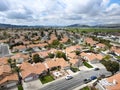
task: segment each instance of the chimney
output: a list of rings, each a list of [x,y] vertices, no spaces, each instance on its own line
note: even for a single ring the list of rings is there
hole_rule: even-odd
[[[116,85],[117,83],[115,79],[113,79],[113,84]]]
[[[34,66],[36,64],[34,63],[31,65]]]

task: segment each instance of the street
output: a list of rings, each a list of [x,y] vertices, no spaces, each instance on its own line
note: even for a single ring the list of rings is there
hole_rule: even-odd
[[[42,85],[44,86],[39,89],[40,90],[73,90],[75,88],[84,84],[83,80],[86,78],[89,78],[94,75],[95,76],[99,77],[100,74],[105,74],[107,76],[111,74],[104,69],[101,69],[97,71],[92,70],[88,71],[81,71],[77,74],[73,76],[73,79],[69,80],[65,80],[65,78],[63,78],[59,80],[57,80],[46,85]]]

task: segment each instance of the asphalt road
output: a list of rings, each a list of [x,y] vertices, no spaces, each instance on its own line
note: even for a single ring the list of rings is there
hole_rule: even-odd
[[[81,72],[81,71],[77,74],[73,76],[73,79],[69,80],[65,80],[65,78],[63,78],[59,80],[57,80],[46,85],[45,85],[41,88],[38,90],[73,90],[75,88],[84,84],[83,80],[86,78],[89,78],[94,75],[95,76],[99,77],[100,74],[105,74],[106,76],[111,74],[104,69],[101,69],[97,71],[92,70],[88,71],[85,71]]]

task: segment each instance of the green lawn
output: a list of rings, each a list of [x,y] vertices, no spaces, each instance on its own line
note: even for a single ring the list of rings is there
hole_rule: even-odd
[[[40,77],[40,79],[42,83],[43,84],[53,81],[55,79],[50,75],[45,75],[47,76]]]
[[[90,90],[88,86],[85,87],[80,90]]]
[[[80,71],[78,68],[74,67],[70,67],[70,69],[74,72]]]
[[[23,90],[23,89],[22,85],[18,85],[18,90]]]
[[[92,66],[85,61],[86,62],[83,62],[84,65],[89,68],[93,68],[93,66]]]

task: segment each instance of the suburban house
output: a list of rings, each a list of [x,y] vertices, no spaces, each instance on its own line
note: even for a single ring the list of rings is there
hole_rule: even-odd
[[[54,53],[58,50],[54,49],[50,49],[52,50],[46,50],[38,52],[32,53],[32,56],[36,54],[40,54],[38,55],[43,58],[47,58],[49,55],[47,54],[52,53]]]
[[[71,64],[73,65],[71,66],[78,67],[83,63],[80,62],[83,62],[78,60],[80,59],[70,59],[69,63],[70,61],[70,65]]]
[[[16,52],[17,51],[22,52],[26,50],[26,46],[24,45],[21,45],[13,47],[12,52]]]
[[[8,88],[14,86],[16,86],[18,82],[18,76],[15,74],[13,74],[9,65],[1,65],[0,68],[0,89],[3,88]]]
[[[100,54],[88,53],[83,52],[80,54],[82,58],[92,63],[99,63],[99,61],[103,59],[103,56]]]
[[[120,90],[120,73],[118,73],[110,77],[103,79],[98,82],[98,86],[100,90]]]
[[[11,74],[7,76],[1,80],[0,81],[0,89],[7,88],[9,88],[17,85],[18,83],[18,78],[17,74]]]
[[[74,51],[79,50],[79,51],[83,48],[79,45],[74,45],[76,46],[71,46],[66,48],[65,50],[66,54],[70,53]]]
[[[73,59],[77,58],[77,56],[75,52],[70,52],[72,53],[67,53],[68,60],[69,59]]]
[[[99,44],[96,44],[96,48],[105,48],[105,45],[101,43],[97,43]]]
[[[44,74],[44,72],[46,69],[45,65],[41,63],[38,63],[34,64],[36,63],[31,64],[26,62],[23,62],[20,66],[22,71],[21,72],[22,79],[26,82],[29,81],[37,79],[43,72]]]
[[[50,39],[51,40],[48,40],[49,45],[50,44],[55,40],[57,40],[57,38],[55,34],[51,34]]]
[[[91,38],[87,37],[86,39],[85,37],[85,43],[90,44],[90,46],[94,46],[97,42],[95,41]]]
[[[7,59],[8,61],[8,57],[3,57],[1,58],[0,59],[0,66],[3,65],[4,65],[8,64]]]
[[[9,65],[1,65],[0,68],[0,80],[4,78],[4,77],[9,75],[10,73],[11,75],[11,69]]]
[[[26,55],[27,54],[18,53],[14,55],[10,57],[10,58],[14,60],[15,59],[18,64],[22,64],[21,63],[28,60],[29,59],[29,55],[28,54]]]
[[[70,65],[67,63],[69,62],[67,62],[62,58],[54,58],[56,59],[48,60],[44,63],[47,69],[48,68],[49,69],[60,66],[62,70],[63,69],[68,69]]]
[[[113,52],[117,55],[120,56],[120,47],[116,47],[115,46],[111,47],[111,52]]]
[[[67,42],[68,41],[68,37],[64,36],[60,42],[63,43]]]
[[[34,47],[44,48],[45,45],[46,47],[47,43],[40,43],[38,44],[31,44],[26,47],[31,48],[36,48]]]

